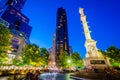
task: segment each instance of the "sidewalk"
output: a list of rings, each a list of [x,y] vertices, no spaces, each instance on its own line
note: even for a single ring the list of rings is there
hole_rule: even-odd
[[[74,79],[77,78],[75,79],[82,80],[104,80],[108,77],[111,77],[111,80],[120,80],[120,73],[115,73],[117,74],[110,73],[109,75],[104,72],[97,72],[87,71],[89,72],[84,71],[80,71],[78,72],[74,73],[76,74],[71,74],[71,76],[70,77]]]

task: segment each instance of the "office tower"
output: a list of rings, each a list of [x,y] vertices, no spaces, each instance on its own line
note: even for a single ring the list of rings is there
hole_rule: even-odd
[[[71,56],[73,52],[72,47],[73,46],[69,46],[69,52]]]
[[[0,5],[6,7],[4,6],[10,5],[17,9],[17,10],[21,10],[23,7],[26,1],[27,0],[1,0]]]
[[[57,55],[61,54],[64,50],[65,51],[69,54],[69,46],[68,33],[67,22],[67,18],[65,9],[61,8],[58,8],[57,13],[57,18],[56,31],[56,49],[55,50],[57,51],[55,51]]]
[[[9,23],[1,18],[0,19],[0,24],[1,24],[6,27],[8,28],[9,27]]]
[[[32,29],[32,28],[29,24],[29,18],[24,15],[21,11],[26,1],[27,0],[1,0],[0,3],[0,18],[5,21],[9,23],[9,28],[12,35],[11,43],[10,45],[12,49],[12,53],[16,55],[20,55],[18,54],[22,53],[23,49],[26,44],[30,43],[29,39]]]
[[[49,66],[55,66],[56,65],[55,60],[55,50],[56,38],[56,33],[53,34],[52,42],[52,46],[49,50]]]
[[[23,32],[24,38],[25,36],[26,41],[29,41],[29,38],[31,33],[32,27],[28,25],[29,21],[29,17],[28,19],[24,14],[21,13],[21,9],[22,9],[24,5],[26,0],[2,0],[0,3],[0,17],[6,21],[10,24],[9,28],[13,34],[14,33],[17,31],[18,32],[19,30],[22,34]]]

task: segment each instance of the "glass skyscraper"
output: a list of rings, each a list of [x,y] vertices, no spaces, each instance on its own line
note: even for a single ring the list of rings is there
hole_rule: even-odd
[[[57,18],[56,31],[56,47],[55,51],[56,49],[56,54],[58,54],[58,55],[62,53],[64,51],[66,51],[69,55],[69,45],[68,34],[67,21],[66,13],[65,9],[61,8],[58,8],[57,13]]]
[[[16,29],[17,33],[19,31],[23,33],[26,40],[28,41],[29,38],[31,33],[32,27],[28,25],[29,21],[29,17],[28,19],[24,14],[21,13],[21,9],[22,9],[26,1],[27,0],[1,0],[0,5],[0,17],[8,22],[9,22],[10,25],[9,28],[11,31],[11,32],[15,32]]]
[[[8,22],[9,24],[9,27],[8,28],[10,29],[12,36],[10,46],[12,49],[11,51],[13,55],[14,54],[18,56],[21,52],[22,54],[23,49],[25,46],[25,45],[30,43],[29,39],[31,32],[32,28],[29,24],[29,18],[24,15],[21,11],[26,1],[27,0],[0,0],[0,21],[1,23],[5,22],[4,23]],[[7,25],[8,25],[8,24],[4,24]]]
[[[17,9],[17,10],[21,10],[23,7],[26,1],[27,0],[1,0],[0,2],[0,6],[4,7],[3,6],[5,7],[6,5],[10,5]]]

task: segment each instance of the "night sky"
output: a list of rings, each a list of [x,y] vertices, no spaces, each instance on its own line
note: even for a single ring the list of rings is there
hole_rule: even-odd
[[[84,9],[84,11],[87,17],[88,24],[90,27],[91,33],[91,37],[95,40],[97,41],[97,45],[98,49],[103,50],[107,49],[110,46],[115,46],[118,48],[120,48],[120,0],[27,0],[25,5],[22,11],[28,18],[29,16],[30,21],[29,23],[32,27],[33,28],[30,39],[32,43],[36,43],[40,47],[50,48],[52,45],[52,37],[54,32],[56,28],[56,16],[57,10],[59,7],[63,7],[66,10],[67,16],[69,40],[69,45],[71,45],[73,49],[73,52],[79,52],[82,57],[84,58],[86,53],[85,52],[84,41],[85,43],[85,37],[83,33],[82,25],[80,19],[79,11],[79,7],[85,8]]]

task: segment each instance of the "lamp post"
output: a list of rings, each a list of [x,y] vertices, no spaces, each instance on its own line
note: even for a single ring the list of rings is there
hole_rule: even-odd
[[[69,66],[69,72],[70,70],[70,66],[71,60],[69,58],[68,62]]]
[[[70,61],[72,60],[68,60],[68,63],[72,62]]]

